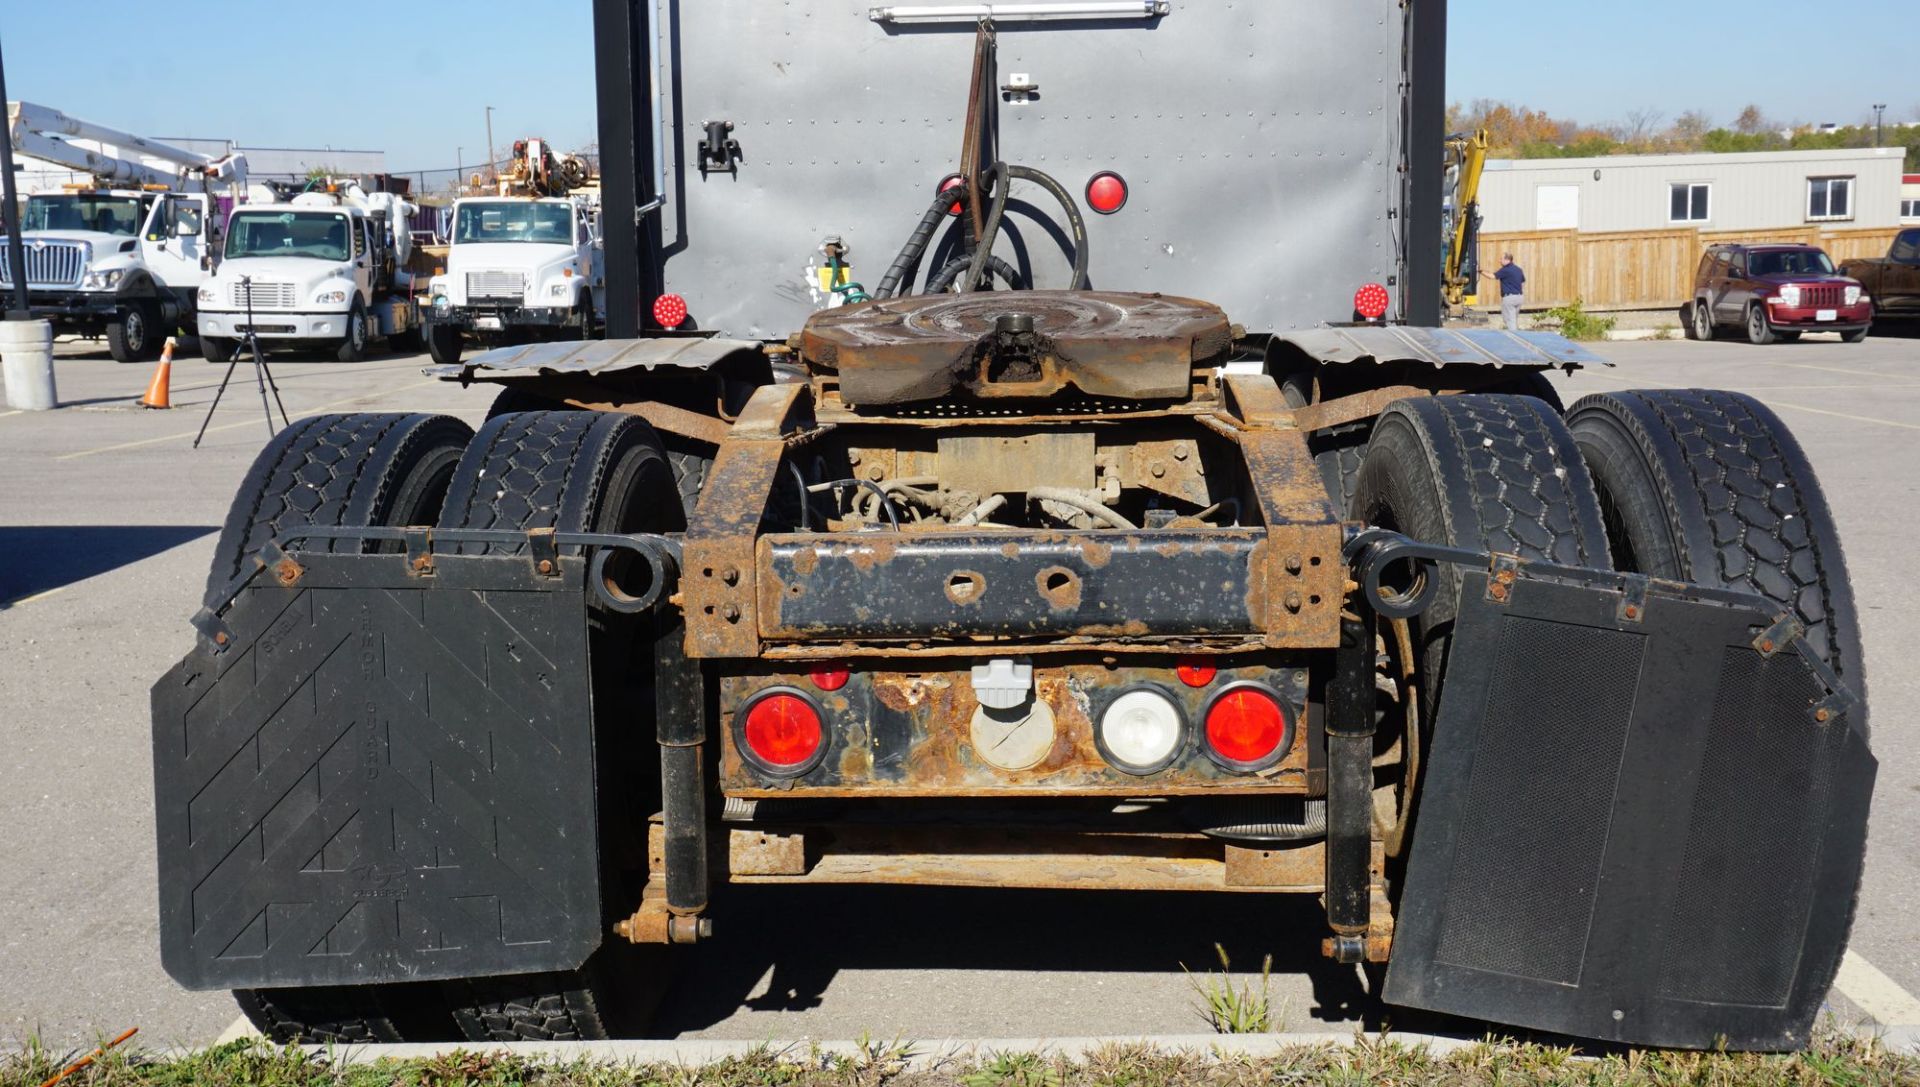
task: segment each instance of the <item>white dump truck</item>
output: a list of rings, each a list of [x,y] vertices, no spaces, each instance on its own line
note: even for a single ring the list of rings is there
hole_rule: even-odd
[[[227,359],[251,330],[263,347],[317,347],[333,351],[341,361],[359,361],[373,338],[385,337],[393,350],[418,350],[421,312],[412,295],[413,279],[405,268],[411,245],[408,220],[414,207],[392,193],[368,193],[353,183],[295,195],[288,203],[254,204],[237,210],[228,225],[224,258],[217,273],[198,291],[198,331],[208,358]]]
[[[455,202],[445,271],[432,279],[426,337],[435,362],[456,363],[469,337],[494,345],[512,339],[590,338],[601,328],[603,309],[601,242],[592,206],[585,196],[536,198],[510,196],[465,198]]]

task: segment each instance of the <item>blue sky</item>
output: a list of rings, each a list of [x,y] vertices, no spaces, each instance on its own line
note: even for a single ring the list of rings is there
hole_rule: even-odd
[[[0,42],[5,49],[9,94],[145,135],[231,138],[248,145],[385,150],[390,170],[451,168],[459,147],[467,164],[485,158],[485,104],[494,104],[493,137],[501,151],[517,136],[540,135],[567,149],[594,138],[589,0],[461,0],[452,4],[407,5],[336,0],[327,9],[352,14],[331,28],[308,7],[248,0],[200,0],[181,8],[131,0],[0,0]],[[1889,103],[1888,120],[1920,119],[1920,82],[1912,77],[1918,12],[1914,0],[1859,0],[1821,5],[1754,0],[1734,8],[1722,2],[1452,0],[1451,99],[1503,98],[1586,123],[1616,121],[1641,108],[1673,115],[1698,107],[1723,124],[1752,101],[1777,120],[1859,122],[1875,101]],[[372,51],[347,49],[348,28]],[[399,42],[381,46],[387,25]],[[1316,0],[1386,4],[1390,0]]]

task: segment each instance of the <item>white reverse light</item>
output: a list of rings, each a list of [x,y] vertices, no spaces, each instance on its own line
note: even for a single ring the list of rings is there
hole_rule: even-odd
[[[1166,695],[1154,690],[1142,688],[1123,693],[1108,706],[1099,721],[1100,737],[1105,756],[1118,768],[1136,774],[1154,773],[1172,762],[1184,738],[1184,727],[1179,709]]]

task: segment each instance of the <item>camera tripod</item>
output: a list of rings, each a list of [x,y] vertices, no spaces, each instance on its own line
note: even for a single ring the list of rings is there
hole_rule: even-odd
[[[279,391],[258,340],[253,310],[251,277],[241,277],[240,282],[244,291],[246,307],[246,323],[243,338],[239,340],[214,398],[194,440],[193,447],[197,449],[241,358],[245,355],[251,355],[270,438],[277,432],[272,420],[273,412],[268,402],[268,389],[272,389],[273,405],[278,405],[283,425],[290,425]]]

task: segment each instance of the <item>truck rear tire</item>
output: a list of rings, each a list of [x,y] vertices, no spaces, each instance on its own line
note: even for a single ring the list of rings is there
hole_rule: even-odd
[[[1768,408],[1745,394],[1705,390],[1651,390],[1597,394],[1578,401],[1569,416],[1569,426],[1590,470],[1606,517],[1615,568],[1654,576],[1752,592],[1794,612],[1807,631],[1811,647],[1864,700],[1866,695],[1860,618],[1834,521],[1810,463],[1784,423]]]
[[[220,363],[231,361],[240,345],[241,340],[219,337],[201,336],[199,339],[201,355],[206,361]]]
[[[670,433],[656,432],[674,473],[676,488],[686,515],[691,517],[713,462],[712,446]],[[485,417],[489,420],[501,415],[525,411],[576,410],[563,403],[508,384],[497,395]]]
[[[463,335],[460,328],[437,324],[429,327],[427,331],[427,344],[430,356],[437,365],[454,365],[459,363],[462,350]]]
[[[428,983],[387,986],[236,990],[234,996],[245,1017],[272,1044],[357,1045],[386,1043],[451,1041],[457,1037],[453,1021],[437,988]]]
[[[144,303],[134,303],[118,311],[114,319],[105,325],[105,336],[111,357],[121,363],[151,361],[159,356],[162,336],[158,327],[158,319],[152,308]]]
[[[207,587],[207,602],[246,567],[252,555],[279,532],[306,525],[428,525],[436,521],[455,466],[472,433],[466,422],[451,417],[425,414],[365,413],[307,417],[284,429],[261,450],[241,484],[216,544]],[[301,550],[329,551],[335,543],[316,540],[294,546]]]
[[[1609,556],[1601,508],[1572,436],[1556,411],[1536,397],[1480,394],[1410,398],[1390,405],[1375,426],[1356,482],[1352,516],[1427,543],[1510,554],[1551,563],[1608,569]],[[1411,661],[1400,659],[1397,636],[1383,626],[1394,677],[1403,669],[1412,676],[1419,712],[1402,715],[1397,727],[1412,754],[1393,806],[1401,815],[1386,835],[1390,855],[1401,856],[1417,814],[1419,775],[1442,693],[1453,624],[1458,612],[1463,570],[1442,562],[1435,571],[1439,589],[1425,613],[1410,621]],[[1411,701],[1403,696],[1394,702],[1403,710]]]
[[[215,547],[205,598],[209,605],[263,544],[280,532],[304,525],[429,525],[436,517],[456,461],[472,432],[460,419],[423,414],[355,414],[308,417],[281,431],[256,458],[240,488]],[[439,1040],[455,1036],[451,1018],[436,988],[413,985],[234,990],[236,1002],[261,1033],[276,1043],[353,1043]],[[311,541],[296,549],[331,550],[332,541]]]
[[[462,457],[441,516],[440,528],[519,529],[550,527],[559,531],[635,532],[683,530],[686,520],[670,498],[676,484],[657,436],[644,419],[622,413],[557,410],[501,414],[485,422]],[[651,1011],[665,976],[655,948],[643,948],[610,938],[579,970],[470,979],[443,983],[456,1022],[470,1041],[599,1040],[624,1031]],[[646,820],[659,779],[651,731],[626,720],[596,738],[602,781],[621,781],[633,787],[601,792],[602,897],[606,930],[638,902],[646,873],[630,866],[644,865]],[[596,621],[591,659],[614,663],[594,670],[595,705],[614,707],[622,696],[638,698],[646,633],[637,622]],[[471,553],[518,554],[526,544],[466,545]]]

